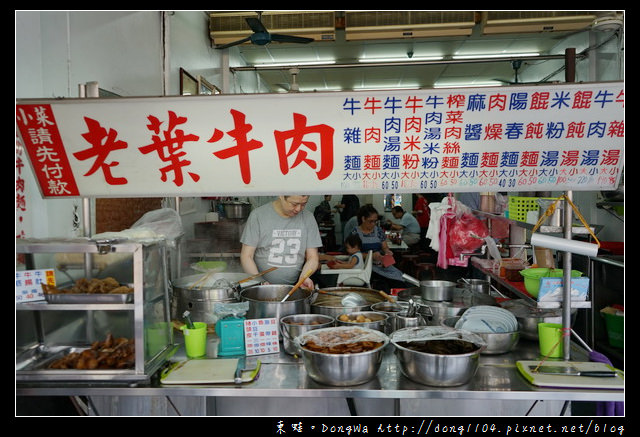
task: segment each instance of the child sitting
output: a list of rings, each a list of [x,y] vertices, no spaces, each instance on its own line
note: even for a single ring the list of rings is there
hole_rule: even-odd
[[[360,269],[364,268],[364,259],[361,250],[362,242],[358,234],[350,234],[346,239],[344,243],[345,249],[349,257],[346,261],[338,261],[339,258],[333,255],[324,254],[320,254],[320,260],[325,263],[329,269]],[[339,274],[321,274],[318,270],[312,277],[313,281],[321,288],[336,287]]]
[[[332,269],[360,269],[364,268],[364,261],[362,251],[361,253],[362,242],[358,234],[349,234],[344,242],[346,251],[349,257],[346,261],[340,261],[335,259],[327,263],[327,266]]]

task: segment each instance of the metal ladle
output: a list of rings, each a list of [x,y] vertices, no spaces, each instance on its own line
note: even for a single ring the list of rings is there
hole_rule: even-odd
[[[409,300],[409,303],[406,315],[408,317],[415,317],[417,308],[417,305],[411,297]]]
[[[318,293],[325,294],[334,296],[341,297],[341,302],[342,306],[349,307],[354,307],[367,305],[368,303],[361,295],[355,292],[349,292],[343,295],[344,294],[330,292],[323,290],[319,290]]]
[[[367,305],[367,301],[363,297],[357,293],[353,292],[348,292],[341,300],[341,304],[346,307],[355,307]]]

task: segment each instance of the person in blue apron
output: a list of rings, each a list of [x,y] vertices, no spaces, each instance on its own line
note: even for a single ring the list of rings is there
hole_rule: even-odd
[[[366,254],[369,250],[373,250],[373,261],[371,283],[372,288],[379,289],[388,293],[393,288],[406,288],[411,286],[404,281],[403,272],[393,265],[385,267],[382,264],[382,258],[386,255],[393,255],[387,244],[385,231],[379,225],[379,215],[376,209],[370,204],[366,204],[359,209],[357,214],[358,220],[358,226],[355,227],[352,232],[358,234],[362,242],[362,252]]]

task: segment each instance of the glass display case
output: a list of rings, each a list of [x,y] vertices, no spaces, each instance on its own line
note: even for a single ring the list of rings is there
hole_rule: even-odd
[[[42,294],[43,299],[23,301],[16,297],[16,381],[133,381],[146,380],[158,370],[177,348],[173,343],[173,329],[170,317],[170,303],[168,289],[166,245],[163,241],[143,244],[129,241],[76,239],[67,240],[53,239],[16,239],[16,275],[44,270],[54,271],[55,285],[44,286],[49,292]],[[116,289],[109,290],[105,284],[115,284]]]

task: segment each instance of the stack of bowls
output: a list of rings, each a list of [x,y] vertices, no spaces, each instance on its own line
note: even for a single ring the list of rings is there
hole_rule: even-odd
[[[449,318],[444,320],[443,325],[472,332],[479,335],[485,342],[487,346],[482,352],[484,354],[501,354],[511,351],[517,345],[520,336],[519,331],[518,321],[514,315],[509,311],[500,307],[488,306],[476,306],[469,308],[461,317]]]
[[[523,299],[513,299],[504,302],[501,304],[503,308],[511,312],[517,319],[521,338],[528,340],[538,341],[538,323],[562,323],[563,319],[562,314],[562,309],[542,308],[535,307],[531,305]],[[572,326],[575,319],[578,309],[572,308]]]

